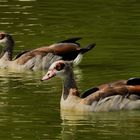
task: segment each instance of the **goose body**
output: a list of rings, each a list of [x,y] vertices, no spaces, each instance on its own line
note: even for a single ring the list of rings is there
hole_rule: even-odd
[[[4,47],[3,48],[3,49],[0,56],[0,68],[4,68],[21,69],[39,70],[42,69],[48,69],[48,68],[51,64],[57,60],[72,60],[76,58],[77,56],[77,55],[81,54],[81,55],[92,49],[95,45],[96,44],[91,44],[88,46],[84,48],[80,48],[80,47],[79,43],[75,42],[82,38],[73,38],[61,41],[61,42],[56,43],[49,46],[41,47],[30,51],[26,51],[19,54],[13,59],[12,55],[13,53],[14,45],[14,41],[11,35],[8,34],[3,32],[0,32],[0,46]]]
[[[133,78],[126,80],[122,80],[107,84],[105,84],[89,89],[81,95],[80,94],[77,87],[76,82],[74,78],[74,74],[70,63],[62,60],[61,60],[54,62],[50,67],[47,73],[42,79],[43,81],[51,78],[55,76],[58,76],[62,78],[63,82],[63,89],[60,104],[61,109],[63,110],[84,111],[103,111],[122,110],[127,110],[140,109],[140,78]]]

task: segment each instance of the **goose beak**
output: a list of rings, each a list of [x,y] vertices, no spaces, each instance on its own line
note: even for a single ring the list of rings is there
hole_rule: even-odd
[[[41,79],[41,81],[48,80],[55,76],[56,76],[56,72],[53,70],[49,70],[45,76]]]

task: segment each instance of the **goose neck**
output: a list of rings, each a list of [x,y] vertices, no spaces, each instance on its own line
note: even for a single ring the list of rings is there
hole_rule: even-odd
[[[68,70],[68,72],[63,80],[63,94],[62,92],[63,98],[64,100],[68,98],[67,97],[71,95],[72,96],[79,96],[79,94],[78,90],[74,76],[74,74],[72,70],[72,68]]]

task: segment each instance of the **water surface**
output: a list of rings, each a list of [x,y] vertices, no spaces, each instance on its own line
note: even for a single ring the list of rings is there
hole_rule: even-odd
[[[71,0],[67,1],[63,0],[49,0],[45,1],[33,0],[0,0],[0,30],[12,34],[15,40],[15,47],[14,54],[24,50],[28,50],[60,41],[67,38],[74,37],[80,37],[84,38],[80,42],[82,47],[94,42],[97,44],[97,47],[92,51],[85,55],[81,64],[75,68],[76,78],[79,89],[81,92],[93,86],[112,81],[122,79],[127,79],[131,77],[139,77],[140,55],[140,51],[139,47],[140,43],[140,2],[137,0],[114,0],[110,1],[98,0]],[[36,72],[21,72],[5,70],[0,70],[0,139],[5,140],[17,139],[28,140],[48,140],[52,139],[73,140],[110,139],[118,139],[122,140],[139,139],[140,125],[140,111],[134,111],[106,112],[80,114],[79,112],[75,113],[71,112],[60,112],[59,103],[61,92],[61,80],[57,78],[53,79],[50,81],[41,83],[40,80],[45,73],[40,71]]]

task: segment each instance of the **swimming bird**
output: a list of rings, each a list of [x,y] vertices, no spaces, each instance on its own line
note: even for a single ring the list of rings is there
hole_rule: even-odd
[[[127,110],[140,109],[140,78],[131,78],[127,80],[122,80],[106,84],[103,84],[99,86],[90,88],[81,95],[78,89],[74,76],[74,74],[72,66],[70,62],[61,60],[58,60],[51,65],[47,73],[42,79],[42,81],[51,79],[53,77],[57,76],[61,78],[62,78],[63,84],[62,96],[61,97],[60,106],[62,110],[81,111],[94,111],[92,112],[99,111],[104,111],[123,110]]]
[[[80,44],[75,41],[77,41],[82,38],[78,37],[74,38],[72,38],[53,44],[49,46],[42,47],[29,51],[25,51],[19,54],[14,58],[12,57],[13,53],[14,45],[14,41],[11,35],[7,33],[3,32],[0,32],[0,46],[4,47],[0,55],[0,68],[4,68],[23,69],[37,70],[42,69],[48,69],[48,68],[54,61],[63,59],[64,60],[72,60],[76,58],[78,54],[82,54],[81,55],[87,52],[92,49],[95,45],[94,43],[89,45],[88,46],[84,48],[80,48]],[[79,58],[81,58],[80,56]],[[79,60],[80,62],[80,59]]]

